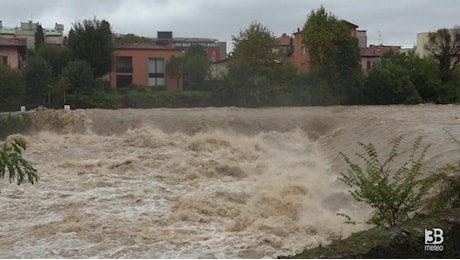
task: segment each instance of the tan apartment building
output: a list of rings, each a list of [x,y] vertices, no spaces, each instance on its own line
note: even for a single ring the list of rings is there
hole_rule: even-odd
[[[28,50],[29,49],[34,49],[35,45],[35,35],[37,28],[38,23],[34,23],[31,21],[25,22],[21,22],[21,25],[18,27],[7,27],[3,26],[2,21],[0,21],[0,38],[9,39],[15,39],[26,40]],[[42,28],[45,37],[45,41],[47,44],[58,45],[62,45],[64,42],[64,25],[56,23],[54,28]]]
[[[416,52],[420,57],[424,57],[432,54],[427,50],[425,48],[425,47],[428,43],[429,42],[428,37],[429,32],[423,32],[417,34]],[[456,42],[457,46],[456,55],[460,55],[460,29],[449,29],[449,31],[451,35],[451,39]]]

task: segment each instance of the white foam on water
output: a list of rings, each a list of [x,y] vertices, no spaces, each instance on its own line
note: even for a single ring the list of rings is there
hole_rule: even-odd
[[[356,151],[356,141],[372,141],[385,149],[387,143],[399,133],[407,133],[410,138],[424,133],[434,145],[426,159],[432,164],[455,159],[451,156],[456,147],[442,129],[447,126],[451,132],[460,134],[460,130],[451,117],[460,111],[456,106],[424,106],[410,107],[401,113],[401,106],[385,107],[276,108],[268,109],[208,108],[203,109],[101,110],[39,111],[34,114],[35,134],[24,137],[30,145],[24,155],[38,171],[41,180],[36,184],[9,185],[6,181],[1,182],[0,206],[1,232],[0,258],[43,258],[211,258],[259,258],[293,254],[305,248],[327,243],[332,239],[366,228],[364,224],[349,226],[336,212],[344,212],[359,219],[366,219],[371,212],[369,208],[353,201],[346,193],[347,188],[336,181],[343,163],[337,155],[340,150],[350,154]],[[440,114],[446,119],[441,122]]]

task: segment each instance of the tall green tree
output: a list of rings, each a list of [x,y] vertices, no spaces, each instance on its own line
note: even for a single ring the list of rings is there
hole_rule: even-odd
[[[175,79],[176,79],[177,84],[177,88],[179,88],[180,84],[180,80],[183,76],[183,61],[184,61],[183,57],[177,57],[173,55],[170,59],[166,66],[166,71],[169,76]]]
[[[229,74],[234,77],[238,78],[243,81],[247,81],[250,77],[270,77],[275,69],[278,65],[275,61],[277,58],[277,54],[272,50],[276,44],[276,39],[273,33],[265,26],[258,22],[252,22],[246,30],[239,32],[237,36],[232,36],[232,38],[234,49],[229,58]]]
[[[28,105],[33,107],[46,104],[46,99],[48,92],[49,86],[52,82],[53,77],[51,65],[44,59],[40,56],[34,55],[27,60],[26,67],[23,71],[24,78],[27,88],[27,97]]]
[[[447,28],[440,29],[435,32],[430,32],[428,35],[428,43],[423,47],[427,50],[437,59],[439,63],[439,67],[441,74],[441,79],[443,83],[448,82],[451,78],[456,67],[456,66],[460,60],[460,50],[458,46],[460,40],[458,35],[460,35],[460,28],[456,27],[452,33]]]
[[[92,85],[93,87],[93,83],[94,77],[93,70],[94,70],[88,62],[84,60],[70,61],[62,71],[61,77],[65,80],[62,82],[67,82],[69,90],[74,93],[83,94],[92,94],[93,90]]]
[[[69,61],[73,60],[72,51],[67,47],[58,47],[45,44],[35,49],[34,55],[39,56],[46,60],[52,67],[53,71],[53,76],[58,77],[61,73],[62,69],[66,66]]]
[[[112,35],[111,27],[108,21],[104,20],[101,21],[95,18],[91,20],[87,19],[73,24],[68,37],[68,44],[72,51],[75,59],[87,61],[94,69],[94,76],[99,77],[104,76],[112,70],[114,46]]]
[[[330,103],[348,103],[359,102],[361,91],[363,78],[360,63],[360,51],[358,45],[358,40],[351,35],[350,30],[346,22],[339,19],[331,13],[328,13],[322,5],[318,10],[312,10],[303,28],[302,34],[303,40],[307,48],[310,60],[311,73],[315,74],[318,79],[326,82],[318,82],[318,84],[323,85],[330,90],[323,91],[333,94],[329,97],[336,99]]]
[[[258,22],[252,22],[247,29],[239,31],[238,35],[232,37],[234,49],[229,58],[227,86],[221,89],[221,93],[226,101],[233,102],[234,105],[254,106],[274,104],[282,92],[288,92],[287,88],[292,86],[294,81],[295,69],[290,63],[282,64],[280,57],[281,53],[274,51],[276,44],[276,39],[273,33],[264,25]]]
[[[414,83],[419,75],[415,72],[418,70],[418,65],[413,56],[390,52],[386,52],[379,62],[375,63],[374,68],[370,71],[365,84],[365,89],[366,103],[371,104],[376,104],[380,105],[385,104],[415,104],[423,101],[420,96]],[[425,82],[418,82],[418,84],[422,84]]]
[[[37,48],[41,46],[45,43],[45,37],[43,29],[40,23],[36,25],[35,40],[35,44],[34,42],[35,48]]]
[[[194,44],[186,51],[184,56],[183,67],[183,73],[189,89],[202,89],[204,86],[206,77],[209,75],[210,65],[207,57],[207,53],[204,47],[200,45]]]
[[[25,84],[21,73],[16,70],[12,69],[8,66],[4,65],[0,65],[0,111],[8,111],[20,109],[19,108],[20,105],[24,105],[26,90]]]

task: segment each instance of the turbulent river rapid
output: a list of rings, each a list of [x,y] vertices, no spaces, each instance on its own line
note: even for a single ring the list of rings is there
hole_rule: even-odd
[[[456,162],[460,155],[458,145],[446,134],[447,130],[460,139],[460,106],[420,105],[416,106],[271,108],[255,109],[232,108],[84,110],[47,110],[32,112],[34,132],[23,136],[29,145],[24,155],[38,171],[41,180],[35,184],[12,185],[5,179],[0,182],[0,258],[259,258],[293,254],[307,247],[313,247],[367,228],[366,224],[348,225],[336,212],[345,213],[363,223],[373,210],[353,201],[337,178],[345,167],[339,151],[351,156],[360,151],[357,141],[374,143],[383,157],[390,149],[389,141],[404,133],[402,152],[407,153],[416,137],[422,134],[426,143],[432,144],[425,161],[425,172],[448,162]]]

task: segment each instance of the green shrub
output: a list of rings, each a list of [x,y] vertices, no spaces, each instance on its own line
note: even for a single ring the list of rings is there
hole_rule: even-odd
[[[372,143],[365,144],[358,142],[365,152],[365,154],[356,153],[356,156],[364,162],[366,168],[363,168],[358,164],[351,161],[349,157],[340,152],[348,167],[345,173],[341,172],[338,179],[353,189],[348,191],[355,200],[366,203],[377,210],[375,214],[367,222],[379,226],[393,226],[407,219],[411,213],[419,209],[422,203],[422,197],[426,194],[430,183],[419,180],[421,173],[422,165],[422,161],[430,145],[422,145],[423,137],[418,137],[413,144],[410,157],[394,173],[391,167],[391,164],[399,154],[399,149],[403,136],[400,136],[392,142],[393,146],[388,158],[382,163],[379,159],[378,153],[375,147]],[[346,217],[349,223],[350,218],[344,214],[337,214]]]
[[[25,133],[30,129],[31,125],[31,119],[30,115],[22,113],[21,114],[13,115],[9,112],[8,116],[0,116],[0,140],[4,140],[8,136],[12,134],[14,134],[21,133],[21,134]]]
[[[9,176],[9,182],[12,183],[16,178],[17,185],[20,185],[25,179],[26,176],[28,181],[32,184],[38,181],[39,177],[38,177],[36,169],[33,168],[31,164],[22,157],[22,153],[26,148],[26,144],[24,140],[18,138],[8,141],[3,144],[0,153],[0,177],[2,180],[5,176],[5,173],[8,172]]]

